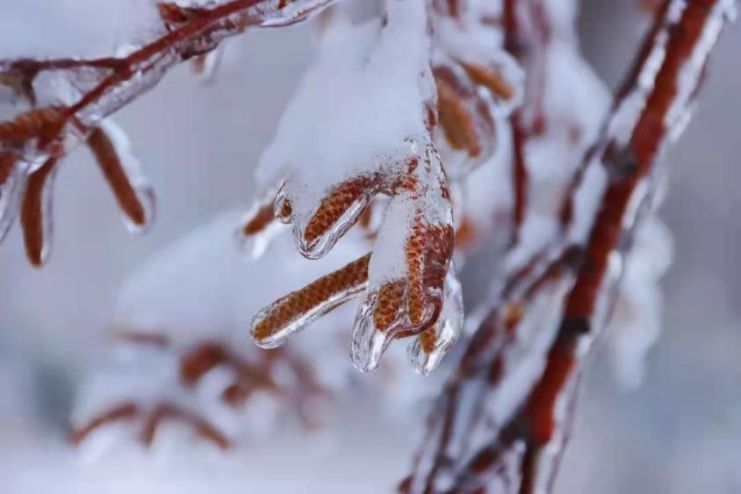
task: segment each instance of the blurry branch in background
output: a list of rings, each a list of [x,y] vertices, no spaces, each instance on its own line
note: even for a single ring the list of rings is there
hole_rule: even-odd
[[[400,490],[405,493],[484,493],[495,483],[506,492],[534,493],[551,491],[569,431],[582,367],[592,343],[609,319],[625,256],[630,252],[632,234],[649,208],[656,183],[652,176],[665,149],[686,125],[705,72],[707,59],[720,33],[735,12],[734,1],[723,0],[668,0],[656,13],[656,19],[617,97],[597,140],[578,169],[565,197],[562,232],[550,248],[565,253],[556,257],[538,254],[525,269],[511,272],[498,297],[470,343],[458,369],[445,388],[431,414],[425,438],[417,454],[412,474],[401,483]],[[544,354],[534,357],[541,362],[537,378],[533,380],[526,395],[511,412],[495,409],[506,391],[504,381],[523,377],[507,375],[517,357],[515,343],[536,297],[549,297],[560,321]],[[587,188],[594,189],[595,183],[584,178],[593,173],[604,173],[604,183],[594,210],[577,211],[575,204]],[[585,220],[589,226],[585,239],[574,233]],[[522,13],[533,13],[533,2],[521,1]],[[564,240],[564,236],[576,241],[577,247],[558,247],[573,244]],[[539,331],[547,330],[541,319]],[[581,252],[577,257],[566,253]]]
[[[10,120],[0,122],[0,240],[6,234],[21,204],[21,221],[28,258],[33,265],[42,265],[48,255],[51,238],[51,200],[54,174],[62,158],[79,142],[85,142],[95,156],[125,216],[127,223],[133,231],[144,230],[150,223],[154,213],[153,195],[146,181],[138,171],[138,164],[127,153],[128,143],[123,133],[105,118],[155,86],[172,66],[193,59],[195,71],[213,66],[206,59],[217,57],[219,45],[225,38],[238,34],[250,27],[278,27],[300,22],[334,0],[220,0],[201,8],[188,8],[164,2],[157,5],[161,21],[159,37],[139,47],[129,49],[125,55],[90,59],[65,58],[48,60],[34,59],[0,60],[0,89],[11,90],[11,100],[23,109]]]
[[[175,368],[172,380],[165,380],[155,387],[156,392],[147,391],[147,386],[159,379],[157,373],[148,376],[143,375],[137,391],[119,396],[108,389],[109,399],[101,406],[73,418],[69,437],[72,444],[79,445],[101,430],[114,424],[129,424],[139,442],[146,447],[152,446],[160,429],[167,423],[176,422],[191,430],[197,438],[225,450],[234,446],[237,439],[236,433],[207,412],[215,405],[202,406],[197,398],[198,389],[206,378],[216,372],[228,377],[220,384],[223,389],[216,399],[217,404],[235,415],[243,413],[253,396],[261,393],[279,402],[297,416],[305,427],[315,426],[317,418],[310,411],[318,400],[328,400],[332,395],[319,382],[310,364],[287,349],[257,352],[252,359],[234,352],[221,342],[205,340],[181,350],[164,336],[156,333],[117,332],[115,336],[120,351],[132,350],[164,362],[172,362]],[[115,374],[109,383],[104,374],[96,377],[106,386],[115,386]]]

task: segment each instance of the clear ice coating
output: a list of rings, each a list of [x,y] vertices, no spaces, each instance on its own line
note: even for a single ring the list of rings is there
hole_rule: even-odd
[[[156,214],[156,201],[154,191],[150,183],[143,173],[139,161],[133,152],[129,139],[121,128],[110,119],[105,119],[99,123],[98,127],[106,136],[111,146],[112,153],[108,156],[109,160],[102,156],[100,152],[93,151],[96,156],[113,192],[116,196],[122,211],[122,216],[125,225],[130,232],[138,234],[146,232],[153,222]]]
[[[437,308],[442,304],[445,273],[454,276],[450,257],[452,253],[452,211],[442,166],[436,151],[430,144],[410,174],[414,187],[391,198],[377,236],[369,268],[369,286],[365,301],[361,304],[354,324],[351,356],[354,364],[362,371],[374,370],[391,340],[400,335],[408,336],[420,332],[424,326],[431,325],[440,312]]]
[[[261,19],[260,26],[265,27],[277,27],[290,25],[306,19],[308,15],[335,2],[335,0],[300,0],[289,2],[285,2],[285,0],[269,0],[260,3],[251,9],[255,14],[259,15]]]
[[[278,222],[290,224],[299,252],[308,259],[322,259],[362,216],[378,193],[388,196],[382,222],[374,232],[372,251],[361,280],[344,286],[336,280],[347,279],[350,265],[282,298],[259,313],[252,322],[252,335],[259,345],[273,347],[283,343],[288,336],[337,305],[365,290],[365,297],[356,317],[351,348],[352,361],[365,372],[376,367],[390,342],[398,337],[415,335],[432,326],[444,306],[444,287],[453,245],[452,210],[447,180],[431,135],[435,89],[429,64],[431,51],[426,3],[401,0],[386,0],[386,18],[353,23],[341,7],[324,21],[316,63],[306,72],[279,125],[275,138],[263,155],[258,168],[258,180],[270,196],[272,184],[282,183],[275,195],[273,215]],[[431,351],[432,359],[420,365],[423,370],[434,367],[455,333],[454,312],[461,304],[448,303],[445,323],[427,333],[425,350]],[[253,249],[271,233],[269,228],[256,228],[268,214],[261,199],[244,218],[245,231]]]
[[[460,330],[462,318],[460,291],[450,260],[453,245],[452,211],[442,166],[430,142],[411,163],[397,194],[389,200],[375,240],[372,253],[281,298],[258,313],[252,321],[251,334],[258,345],[270,348],[283,344],[289,336],[338,305],[367,289],[366,299],[361,305],[356,318],[351,349],[352,360],[360,370],[369,371],[376,367],[390,342],[395,338],[415,335],[427,330],[423,338],[426,355],[418,358],[420,372],[427,373],[435,367]],[[264,213],[267,201],[263,199],[256,204],[243,220],[241,234],[256,231],[258,237],[270,227],[263,225],[266,221],[273,225],[269,209]],[[279,191],[274,214],[284,221],[292,219],[293,206],[289,206],[281,187]],[[441,314],[444,319],[433,329],[429,329]],[[416,143],[409,143],[415,150],[419,148]]]
[[[23,161],[11,161],[11,156],[4,156],[0,158],[9,160],[2,165],[6,169],[2,172],[7,174],[0,184],[0,242],[4,239],[17,214],[19,199],[25,178],[27,165],[23,166]]]
[[[309,225],[318,218],[323,205],[323,201],[317,210],[310,217],[297,215],[291,216],[290,220],[284,216],[280,216],[283,221],[291,221],[293,234],[299,251],[303,256],[309,259],[317,259],[324,256],[334,247],[338,240],[346,234],[348,230],[354,226],[358,219],[370,202],[375,191],[373,186],[363,186],[367,189],[362,191],[359,196],[350,202],[332,207],[341,207],[345,209],[332,224],[319,233],[309,235]],[[285,209],[288,204],[293,204],[287,196],[286,190],[282,189],[279,193],[276,200],[276,208],[280,211]],[[335,194],[336,190],[332,190],[329,194]],[[339,197],[337,203],[345,198]]]
[[[388,0],[388,22],[384,25],[378,18],[355,25],[340,12],[330,19],[331,27],[321,40],[316,61],[304,75],[279,125],[275,138],[261,158],[257,174],[262,187],[271,186],[281,175],[287,180],[276,205],[277,212],[283,210],[286,203],[290,205],[290,219],[299,249],[306,257],[317,258],[329,251],[340,236],[350,228],[373,196],[390,188],[391,177],[406,167],[407,159],[416,152],[409,143],[427,141],[429,133],[425,121],[428,101],[435,100],[428,63],[430,46],[426,28],[426,3]]]
[[[256,314],[251,323],[252,333],[253,338],[257,345],[263,348],[276,348],[284,344],[291,335],[303,329],[317,319],[351,299],[366,287],[366,282],[360,281],[339,290],[333,291],[325,297],[319,298],[304,310],[298,311],[290,317],[283,320],[270,334],[263,336],[260,332],[260,328],[268,323],[269,319],[275,316],[277,312],[290,310],[289,306],[296,303],[296,292],[279,299]]]
[[[356,368],[363,372],[368,372],[376,369],[380,363],[384,353],[393,339],[395,331],[400,327],[398,322],[384,331],[380,331],[374,324],[374,318],[378,305],[378,292],[371,292],[358,309],[353,327],[353,334],[350,353],[351,359]]]
[[[498,135],[498,129],[507,128],[505,120],[522,102],[525,83],[524,73],[512,57],[504,51],[501,29],[486,20],[502,15],[488,2],[461,2],[453,9],[440,2],[432,9],[431,22],[434,40],[434,46],[431,61],[437,87],[439,120],[440,124],[436,129],[436,142],[445,161],[447,173],[456,180],[488,160],[499,146],[503,137]]]
[[[370,292],[358,308],[354,324],[350,355],[354,366],[363,372],[373,371],[379,366],[386,351],[393,340],[401,338],[414,338],[408,348],[409,360],[414,370],[423,375],[428,374],[438,367],[444,356],[456,341],[463,328],[463,307],[461,287],[451,263],[445,282],[442,307],[435,323],[430,322],[435,314],[434,305],[426,305],[422,319],[427,323],[415,326],[409,319],[409,312],[406,306],[408,299],[402,301],[395,309],[391,323],[382,327],[378,325],[379,311],[385,311],[381,306],[382,291],[377,290]],[[401,296],[408,297],[408,292]]]
[[[408,348],[409,358],[413,367],[418,373],[426,375],[436,369],[449,349],[453,346],[463,330],[464,324],[464,311],[461,285],[455,274],[455,269],[451,261],[451,266],[445,280],[443,304],[439,319],[435,325],[415,338]]]

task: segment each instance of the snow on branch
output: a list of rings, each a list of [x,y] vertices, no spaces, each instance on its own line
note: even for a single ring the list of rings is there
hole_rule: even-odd
[[[625,257],[629,253],[632,235],[645,215],[655,184],[651,177],[667,144],[675,138],[688,119],[703,76],[707,59],[723,27],[732,18],[735,2],[724,0],[671,0],[661,9],[617,98],[599,137],[566,191],[571,214],[567,215],[569,235],[578,247],[571,247],[517,289],[509,288],[523,283],[523,270],[512,271],[500,296],[472,339],[457,372],[446,387],[432,413],[425,440],[418,453],[413,472],[399,487],[404,493],[453,492],[488,492],[489,487],[523,493],[551,491],[569,431],[582,365],[591,343],[609,319]],[[527,359],[535,360],[535,373],[523,396],[506,398],[508,380],[514,380]],[[539,354],[536,345],[529,345],[530,357],[518,356],[517,349],[535,318],[541,333],[552,332]],[[537,299],[547,298],[552,322],[538,315]],[[591,174],[603,174],[601,191],[596,195],[594,189],[601,181],[587,178]],[[579,262],[566,262],[568,251],[579,252]],[[562,234],[557,234],[554,249],[563,241]],[[537,255],[532,262],[543,264]],[[592,201],[597,207],[584,208]]]

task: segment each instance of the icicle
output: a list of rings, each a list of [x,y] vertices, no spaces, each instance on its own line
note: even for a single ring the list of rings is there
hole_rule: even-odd
[[[461,285],[456,276],[454,266],[451,262],[445,281],[443,306],[437,323],[419,335],[408,347],[408,352],[413,368],[419,373],[425,375],[437,368],[445,354],[454,344],[463,330],[463,302]]]

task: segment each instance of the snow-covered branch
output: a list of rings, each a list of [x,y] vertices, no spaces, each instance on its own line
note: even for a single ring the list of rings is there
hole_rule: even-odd
[[[472,339],[459,370],[447,386],[433,414],[427,436],[420,449],[412,475],[401,484],[403,492],[486,492],[494,484],[508,492],[537,492],[550,491],[567,437],[583,361],[595,337],[608,321],[625,257],[629,254],[632,236],[649,208],[655,181],[650,180],[663,150],[686,122],[704,73],[706,61],[719,34],[733,13],[733,1],[670,1],[661,9],[594,145],[587,154],[584,167],[578,168],[567,199],[579,219],[570,218],[571,236],[580,245],[585,222],[587,234],[576,265],[559,258],[520,291],[513,300],[506,288]],[[550,299],[551,320],[538,329],[541,333],[552,327],[550,341],[535,358],[537,369],[526,394],[515,399],[516,407],[507,411],[507,380],[516,379],[517,355],[515,341],[524,339],[532,312],[539,310],[526,303],[533,295],[534,288],[538,296]],[[576,266],[575,274],[553,281],[550,275],[556,266]],[[511,273],[507,286],[522,279],[522,270]],[[594,194],[600,183],[588,175],[603,174],[601,192]],[[589,208],[589,200],[578,195],[595,195],[596,207]]]
[[[734,13],[734,0],[666,0],[651,10],[656,17],[621,87],[612,96],[581,55],[576,34],[577,0],[181,0],[151,3],[156,21],[146,39],[103,57],[0,60],[0,222],[0,238],[17,217],[31,264],[42,265],[50,252],[52,183],[61,162],[78,143],[89,149],[133,233],[147,230],[155,215],[154,195],[123,131],[110,120],[112,114],[152,87],[175,65],[190,60],[198,70],[210,70],[223,40],[251,28],[286,26],[313,17],[315,52],[255,170],[256,196],[245,215],[226,214],[166,250],[131,277],[122,289],[110,325],[114,335],[113,358],[91,372],[72,416],[72,440],[83,447],[110,439],[112,430],[152,448],[171,425],[223,450],[246,443],[286,409],[306,424],[313,423],[316,407],[356,386],[345,363],[348,346],[355,368],[383,373],[400,365],[394,342],[410,340],[405,361],[424,376],[443,364],[450,373],[433,406],[411,473],[398,488],[407,494],[551,491],[569,433],[585,359],[604,327],[641,332],[629,358],[633,367],[658,332],[658,283],[671,257],[669,237],[656,217],[662,154],[687,125],[716,39]],[[462,266],[472,266],[491,278],[488,296],[463,310]],[[399,372],[382,376],[404,390],[401,394],[374,392],[378,400],[415,394]],[[466,340],[454,358],[443,359],[458,339]],[[260,349],[244,341],[248,329]],[[312,323],[324,328],[298,334]],[[628,352],[618,340],[614,353]]]

